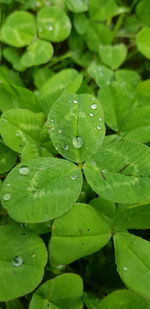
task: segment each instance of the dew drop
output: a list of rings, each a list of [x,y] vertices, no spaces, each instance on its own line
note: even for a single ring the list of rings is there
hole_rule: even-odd
[[[81,137],[79,136],[75,137],[74,137],[72,141],[74,147],[77,148],[81,148],[83,144],[83,141]]]
[[[77,100],[73,100],[73,103],[76,104],[79,102]]]
[[[32,258],[35,258],[36,256],[36,254],[32,254]]]
[[[89,113],[89,116],[92,117],[95,115],[93,113]]]
[[[97,110],[97,105],[96,104],[92,104],[91,107],[91,109],[95,110],[96,108]]]
[[[77,177],[77,175],[72,175],[71,178],[73,180],[75,180]]]
[[[16,256],[13,260],[12,264],[13,262],[13,266],[17,267],[22,266],[23,262],[23,258],[20,256]]]
[[[47,28],[49,31],[53,31],[54,29],[53,25],[51,24],[49,24]]]
[[[62,132],[62,130],[58,130],[58,133],[61,134]]]
[[[101,126],[97,126],[97,129],[100,130],[102,129]]]
[[[6,186],[9,187],[12,185],[9,183],[7,183]]]
[[[4,200],[7,201],[11,199],[11,195],[9,194],[5,194],[3,197]]]
[[[99,120],[101,123],[103,119],[101,118],[99,118]]]
[[[128,271],[128,267],[124,266],[123,269],[124,271]]]
[[[68,145],[64,145],[64,150],[68,151],[67,150],[69,149],[69,146]]]
[[[95,101],[95,98],[93,96],[91,100],[94,101]]]
[[[19,168],[19,173],[24,176],[28,175],[30,172],[29,168],[25,166],[23,166]]]
[[[16,136],[20,136],[19,132],[16,132]]]
[[[61,270],[62,270],[66,267],[64,266],[66,265],[60,264],[56,266],[56,269]]]

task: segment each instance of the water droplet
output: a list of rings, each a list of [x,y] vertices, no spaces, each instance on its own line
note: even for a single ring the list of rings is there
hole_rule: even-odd
[[[62,130],[58,130],[58,133],[61,134],[62,132]]]
[[[101,118],[99,118],[99,120],[101,123],[103,119]]]
[[[51,24],[49,24],[47,28],[49,31],[53,31],[54,29],[53,25]]]
[[[12,264],[13,262],[13,266],[20,267],[18,266],[22,266],[23,262],[23,258],[20,256],[16,256],[13,260]]]
[[[76,104],[79,102],[77,100],[73,100],[73,103]]]
[[[32,258],[35,258],[36,256],[36,254],[32,254]]]
[[[97,110],[97,105],[96,104],[92,104],[91,107],[91,109],[95,110],[96,108]]]
[[[103,129],[99,126],[97,126],[97,129],[99,130]]]
[[[8,187],[10,187],[12,185],[9,183],[5,185]]]
[[[124,266],[123,269],[124,271],[128,271],[128,267]]]
[[[5,194],[3,197],[4,200],[7,201],[11,199],[11,195],[9,194]]]
[[[106,85],[110,85],[110,81],[108,81],[107,80]]]
[[[77,175],[72,175],[71,178],[73,180],[75,180],[77,177]]]
[[[95,101],[95,98],[93,96],[91,100],[94,101]]]
[[[68,150],[69,148],[69,146],[68,145],[64,145],[64,150]]]
[[[29,168],[25,166],[23,166],[19,168],[19,173],[24,176],[28,175],[30,172]]]
[[[19,132],[16,132],[16,136],[20,136]]]
[[[53,119],[49,120],[53,123],[54,123],[54,120]]]
[[[75,137],[74,137],[72,141],[74,147],[77,148],[81,148],[83,144],[83,141],[81,137],[79,136]]]
[[[56,266],[56,269],[61,270],[62,270],[66,267],[64,266],[66,265],[60,264]]]
[[[89,116],[92,117],[95,115],[93,113],[89,113]]]

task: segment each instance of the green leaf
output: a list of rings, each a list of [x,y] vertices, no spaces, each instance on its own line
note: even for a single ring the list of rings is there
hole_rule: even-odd
[[[149,300],[146,299],[140,295],[128,290],[118,290],[113,292],[103,299],[95,308],[98,309],[138,309],[145,308],[143,309],[148,309],[150,308],[150,304]]]
[[[109,85],[102,87],[98,93],[98,98],[100,101],[102,105],[104,112],[105,119],[106,123],[109,127],[115,131],[125,131],[124,126],[128,125],[128,122],[134,110],[134,108],[135,98],[133,90],[131,93],[131,86],[130,86],[124,82],[114,82]]]
[[[38,12],[37,18],[38,26],[39,38],[49,40],[53,42],[59,42],[63,41],[70,35],[71,29],[71,23],[69,18],[65,13],[65,12],[57,7],[52,6],[54,7],[46,7],[42,9]]]
[[[36,40],[28,47],[26,52],[25,52],[21,58],[21,64],[26,67],[30,67],[43,64],[47,62],[52,58],[53,54],[53,47],[51,43],[41,40]]]
[[[75,13],[80,13],[88,10],[89,6],[89,0],[75,0],[77,1],[71,0],[65,0],[65,2],[69,10]]]
[[[90,22],[88,27],[87,30],[85,38],[87,46],[88,46],[89,50],[95,53],[97,53],[99,52],[99,48],[100,44],[103,45],[107,45],[111,43],[112,39],[112,33],[108,26],[106,24],[94,22]]]
[[[1,40],[7,44],[16,47],[23,47],[31,43],[36,36],[36,25],[34,16],[27,12],[23,11],[15,11],[10,15],[8,16],[3,25],[0,32],[1,36]]]
[[[126,7],[120,6],[120,7],[115,3],[118,2],[114,0],[110,0],[104,1],[106,0],[102,0],[96,1],[98,0],[92,0],[90,3],[90,8],[89,12],[90,14],[90,18],[95,21],[101,21],[108,20],[115,16],[123,13],[128,12],[129,9]]]
[[[115,203],[111,202],[100,197],[97,197],[90,201],[90,205],[94,207],[99,213],[101,217],[103,217],[106,222],[111,226],[115,223],[114,222],[116,214],[116,210]]]
[[[13,150],[17,152],[21,152],[26,144],[29,142],[39,142],[42,140],[41,131],[41,127],[43,127],[45,122],[45,115],[41,113],[34,113],[28,110],[22,109],[13,109],[8,111],[3,114],[0,120],[0,132],[5,143]]]
[[[136,39],[137,46],[139,50],[146,58],[150,59],[150,29],[149,27],[145,27],[147,28],[144,28],[137,34]]]
[[[138,1],[136,8],[136,14],[138,18],[142,23],[142,24],[146,26],[150,26],[150,13],[149,15],[150,9],[150,1],[148,0],[143,0],[139,2]]]
[[[45,158],[44,157],[21,163],[14,168],[8,175],[4,183],[1,195],[2,203],[12,218],[18,221],[28,223],[35,223],[47,221],[63,214],[71,208],[78,197],[81,190],[82,182],[82,175],[80,169],[72,163],[65,160],[52,158]]]
[[[0,225],[0,245],[1,249],[0,254],[0,278],[1,276],[0,285],[0,301],[7,301],[24,295],[30,292],[35,289],[37,285],[41,282],[44,274],[44,267],[46,263],[47,259],[47,254],[45,246],[43,242],[39,237],[29,230],[25,228],[21,228],[15,225]]]
[[[123,281],[128,287],[137,292],[150,299],[150,288],[149,284],[150,278],[150,261],[149,257],[150,251],[150,243],[142,238],[132,235],[126,232],[127,233],[118,233],[114,236],[115,252],[117,268],[120,276]]]
[[[0,173],[4,173],[9,171],[15,164],[17,158],[17,154],[14,152],[1,142],[1,139],[0,141]]]
[[[82,309],[83,307],[82,301],[83,289],[83,285],[81,277],[76,274],[68,273],[55,277],[56,278],[52,279],[47,281],[39,287],[35,293],[34,293],[29,306],[29,309],[34,309],[49,308],[56,309],[54,308],[69,309],[71,308],[76,309]]]
[[[113,71],[112,71],[106,67],[101,65],[92,64],[88,69],[88,72],[90,75],[96,82],[99,87],[102,87],[110,84],[111,79],[112,81],[113,75]]]
[[[132,70],[124,69],[120,69],[115,72],[115,74],[116,80],[120,82],[124,82],[130,84],[128,85],[133,85],[134,87],[139,83],[141,78],[140,79],[140,75],[136,72]]]
[[[87,181],[94,191],[100,195],[105,199],[115,202],[124,203],[136,203],[150,200],[150,194],[149,190],[150,182],[150,167],[149,163],[150,157],[150,149],[146,146],[138,143],[126,141],[119,141],[101,146],[95,155],[91,159],[90,161],[85,164],[84,170]]]
[[[121,204],[117,206],[117,209],[115,223],[114,225],[116,226],[120,226],[127,229],[149,229],[150,227],[150,219],[149,221],[150,215],[150,203],[148,202],[146,203],[142,203],[127,205],[126,204],[124,205]]]
[[[115,70],[119,67],[120,67],[123,62],[125,61],[127,54],[127,50],[125,45],[123,44],[117,44],[112,46],[110,45],[100,45],[99,50],[99,54],[103,63],[108,66],[112,69]]]
[[[59,99],[56,102],[51,109],[48,118],[48,122],[50,126],[50,136],[55,147],[58,148],[58,152],[60,153],[66,158],[75,162],[81,162],[86,160],[90,157],[96,152],[104,137],[105,131],[103,113],[100,103],[95,97],[89,94],[82,94],[80,95],[74,94],[66,96],[63,96]]]
[[[34,112],[38,112],[42,110],[41,109],[38,99],[32,91],[26,88],[25,88],[18,86],[11,82],[12,83],[0,84],[0,98],[1,96],[0,105],[0,110],[3,112],[13,108],[19,108],[28,109]]]
[[[90,206],[85,204],[76,204],[70,211],[54,221],[52,228],[52,237],[50,241],[49,248],[50,259],[52,263],[54,262],[58,264],[69,264],[76,260],[80,258],[91,254],[101,249],[109,240],[111,236],[110,226],[104,221],[96,210]]]
[[[67,69],[60,71],[46,81],[40,89],[40,99],[42,100],[43,104],[43,109],[47,114],[54,103],[60,96],[64,91],[65,89],[69,89],[70,88],[71,93],[76,92],[79,88],[81,84],[82,80],[82,75],[79,73],[74,69]]]
[[[9,61],[12,65],[13,67],[19,71],[24,71],[25,69],[25,68],[20,62],[20,53],[19,53],[17,48],[11,47],[7,47],[3,49],[3,54],[7,61]]]
[[[74,25],[76,30],[80,35],[84,35],[86,33],[88,26],[88,20],[85,14],[83,13],[78,13],[80,14],[75,14],[74,17]]]

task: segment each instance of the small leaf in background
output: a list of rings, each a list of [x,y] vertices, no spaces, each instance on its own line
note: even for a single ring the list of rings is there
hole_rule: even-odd
[[[10,149],[4,144],[3,144],[1,140],[0,141],[0,174],[7,172],[14,166],[17,158],[17,154]]]
[[[76,309],[82,309],[83,307],[82,299],[83,293],[83,285],[81,277],[79,275],[71,273],[67,273],[56,277],[53,279],[47,281],[39,287],[33,295],[29,306],[29,309],[34,309],[49,308],[56,309],[54,308],[69,309],[71,308]]]
[[[124,69],[120,69],[115,72],[116,81],[117,80],[119,82],[124,82],[130,85],[136,86],[140,81],[141,79],[140,75],[135,71],[131,70]]]
[[[102,65],[99,65],[93,64],[88,68],[88,72],[90,75],[95,81],[99,87],[103,87],[104,86],[109,85],[113,77],[113,71],[112,71],[106,67]]]
[[[13,150],[17,152],[21,152],[26,144],[27,143],[32,141],[34,143],[36,140],[38,144],[41,140],[41,129],[44,125],[45,121],[45,115],[41,113],[34,113],[28,110],[22,109],[12,109],[2,114],[0,121],[0,132],[6,144],[7,145]]]
[[[106,0],[102,0],[96,1],[98,0],[93,0],[91,1],[90,2],[90,7],[89,11],[90,15],[90,18],[95,21],[103,21],[108,20],[115,16],[129,11],[128,7],[122,6],[118,6],[115,0],[110,0],[104,1]]]
[[[3,189],[1,193],[1,198],[3,206],[5,207],[12,218],[18,221],[28,223],[36,223],[48,221],[61,215],[70,209],[76,201],[81,190],[82,182],[82,175],[80,169],[72,163],[68,161],[49,157],[45,158],[43,157],[21,163],[14,168],[8,175],[4,182]]]
[[[111,231],[109,226],[103,218],[99,214],[96,210],[89,205],[83,204],[76,204],[68,213],[55,220],[52,227],[52,237],[50,241],[49,247],[50,259],[52,263],[54,262],[58,264],[69,264],[78,259],[93,253],[101,249],[109,240],[111,236]]]
[[[52,58],[53,54],[53,48],[52,43],[41,40],[36,40],[28,47],[26,52],[22,55],[21,59],[21,63],[24,67],[28,67],[35,66],[43,64],[47,62]]]
[[[84,35],[86,32],[88,27],[88,23],[89,23],[87,18],[85,14],[83,13],[77,13],[79,14],[75,14],[74,17],[74,26],[76,30],[80,35]]]
[[[27,12],[23,11],[17,11],[8,16],[3,25],[0,32],[0,38],[1,40],[9,45],[16,47],[23,47],[31,43],[36,36],[36,24],[35,19],[33,15]]]
[[[149,286],[150,278],[150,261],[149,257],[150,251],[150,244],[148,241],[141,238],[133,235],[126,232],[127,233],[117,233],[114,237],[115,251],[115,255],[116,259],[117,269],[121,278],[126,285],[133,290],[150,299],[150,284]]]
[[[44,268],[47,261],[47,253],[46,248],[43,242],[39,237],[29,230],[15,225],[0,225],[0,245],[1,249],[0,254],[0,278],[1,276],[0,285],[0,301],[7,301],[27,294],[33,290],[38,286],[42,279],[44,274]]]
[[[143,55],[149,59],[150,59],[150,29],[149,27],[145,27],[147,28],[144,28],[137,34],[136,39],[137,46],[139,50]]]
[[[136,11],[137,19],[138,17],[139,21],[141,21],[143,25],[148,26],[150,26],[150,13],[149,15],[150,9],[150,1],[148,0],[143,0],[138,2],[137,1]]]
[[[105,220],[111,227],[114,223],[114,221],[116,214],[116,208],[115,203],[111,202],[100,197],[96,197],[90,201],[90,205],[94,207]]]
[[[40,98],[43,104],[42,105],[43,109],[47,114],[56,100],[57,99],[61,96],[63,92],[70,88],[70,93],[75,92],[79,89],[82,82],[82,75],[79,73],[74,69],[68,69],[70,68],[60,71],[46,81],[40,89]]]
[[[113,70],[115,70],[120,67],[123,62],[125,61],[127,54],[127,50],[125,45],[123,44],[120,44],[116,45],[112,45],[114,46],[108,45],[100,45],[99,48],[99,54],[103,63],[108,66]]]
[[[39,37],[42,39],[51,40],[49,41],[56,42],[60,42],[64,40],[70,35],[71,29],[71,23],[68,16],[66,15],[64,11],[56,7],[52,7],[48,8],[45,7],[38,12],[37,18]]]
[[[89,6],[89,0],[75,0],[77,1],[71,0],[65,0],[65,2],[69,10],[75,13],[80,13],[88,10]]]
[[[126,290],[118,290],[113,292],[107,296],[95,306],[95,309],[136,309],[140,309],[144,308],[145,309],[149,309],[150,307],[150,301],[147,299],[136,293],[132,291]]]
[[[90,157],[96,152],[104,137],[105,133],[104,121],[103,112],[99,101],[93,96],[89,94],[82,94],[80,95],[74,94],[66,96],[63,96],[58,99],[51,109],[48,118],[48,122],[51,127],[50,130],[50,136],[54,145],[58,148],[58,152],[62,154],[66,158],[75,162],[82,162],[86,160]]]
[[[6,60],[10,62],[12,65],[15,70],[16,68],[16,70],[21,72],[25,70],[25,67],[21,64],[20,59],[20,57],[21,59],[20,54],[17,48],[11,47],[7,47],[3,49],[3,54]]]
[[[145,145],[129,141],[118,141],[120,142],[115,142],[101,146],[97,152],[91,159],[89,162],[87,161],[84,168],[84,172],[87,180],[92,189],[102,197],[113,202],[124,203],[135,203],[142,202],[150,200],[150,193],[149,189],[150,183],[150,167],[149,163],[150,157],[150,149]]]

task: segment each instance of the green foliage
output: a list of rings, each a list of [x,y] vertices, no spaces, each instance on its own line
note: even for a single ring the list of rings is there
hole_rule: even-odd
[[[0,124],[0,309],[125,309],[150,309],[150,245],[149,241],[150,221],[150,64],[150,0],[144,0],[25,0],[0,0]]]

